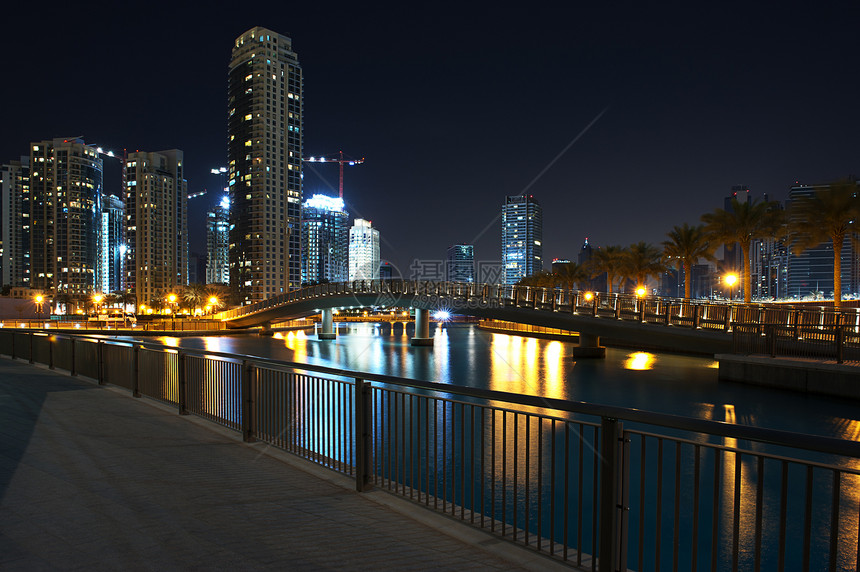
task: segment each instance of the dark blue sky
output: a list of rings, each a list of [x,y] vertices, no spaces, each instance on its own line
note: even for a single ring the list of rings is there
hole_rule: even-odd
[[[256,24],[291,36],[305,74],[305,155],[333,154],[339,150],[367,161],[346,171],[345,196],[352,215],[370,218],[382,233],[382,254],[408,274],[412,258],[441,259],[452,242],[474,242],[477,260],[500,259],[500,207],[506,195],[529,190],[544,206],[544,258],[575,256],[585,236],[595,245],[661,242],[672,225],[697,221],[701,214],[719,206],[733,184],[749,184],[753,195],[784,199],[791,184],[823,182],[857,173],[860,161],[856,21],[857,7],[751,7],[747,5],[686,3],[668,7],[618,3],[502,8],[496,5],[401,3],[385,7],[328,3],[267,3],[260,9],[215,2],[198,9],[180,2],[126,7],[122,3],[22,4],[17,21],[6,21],[0,41],[6,54],[0,112],[0,161],[26,153],[30,140],[83,134],[85,141],[116,149],[184,149],[190,190],[216,189],[220,183],[208,170],[226,162],[226,71],[233,39]],[[337,190],[337,167],[330,164],[305,173],[305,194]],[[217,194],[192,200],[192,247],[203,249],[202,212],[217,200]]]

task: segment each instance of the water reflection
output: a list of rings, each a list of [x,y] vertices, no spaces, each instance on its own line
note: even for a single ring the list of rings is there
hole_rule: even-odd
[[[361,324],[340,325],[336,341],[322,341],[303,331],[284,332],[272,337],[245,335],[192,338],[161,337],[156,341],[172,346],[192,347],[244,354],[452,384],[650,410],[722,421],[748,423],[779,429],[836,436],[852,439],[860,438],[860,406],[855,402],[718,381],[714,359],[662,353],[632,352],[608,347],[605,360],[572,360],[572,343],[483,332],[472,325],[447,324],[432,331],[435,346],[421,348],[409,346],[414,325],[398,322],[391,325]]]
[[[629,355],[627,360],[623,363],[626,369],[637,370],[648,370],[653,368],[655,358],[654,354],[643,352],[637,352]]]

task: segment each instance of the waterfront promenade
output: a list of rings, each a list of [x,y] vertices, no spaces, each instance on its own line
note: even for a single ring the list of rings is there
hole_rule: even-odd
[[[192,416],[178,416],[175,409],[144,399],[134,399],[125,391],[5,358],[0,359],[0,526],[0,570],[247,570],[288,569],[389,570],[462,569],[548,570],[570,568],[381,491],[355,493],[354,480],[290,456],[263,443],[242,444],[241,436]]]

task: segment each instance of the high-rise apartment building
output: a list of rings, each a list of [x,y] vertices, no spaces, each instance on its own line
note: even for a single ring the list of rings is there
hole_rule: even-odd
[[[229,197],[225,195],[216,207],[207,213],[207,225],[206,229],[207,243],[207,251],[205,281],[209,284],[229,284],[229,220],[230,202]]]
[[[542,210],[537,200],[531,195],[507,196],[502,209],[502,262],[504,266],[504,278],[505,284],[514,284],[524,277],[534,274],[542,270]]]
[[[474,246],[466,244],[456,244],[448,247],[447,254],[446,281],[475,283]]]
[[[829,240],[798,254],[789,249],[787,274],[788,273],[786,297],[795,297],[802,298],[810,296],[831,297],[834,288],[833,242]],[[850,236],[845,236],[841,253],[841,285],[843,294],[856,293],[860,290],[860,258]],[[790,188],[786,209],[791,212],[790,203],[802,197],[813,197],[817,191],[826,192],[830,185],[797,185]]]
[[[137,306],[142,304],[158,306],[169,292],[178,285],[186,285],[188,280],[187,182],[184,176],[183,152],[175,149],[158,152],[137,152],[129,154],[126,161],[126,238],[127,242],[125,271],[127,288],[134,296]]]
[[[120,292],[124,290],[124,277],[123,267],[127,247],[125,239],[126,221],[124,203],[122,199],[114,195],[108,195],[101,198],[101,225],[99,233],[99,264],[97,268],[96,290],[105,293]]]
[[[301,283],[301,238],[300,225],[302,160],[303,80],[301,68],[290,38],[261,27],[254,27],[238,37],[233,47],[228,79],[228,183],[231,201],[230,262],[230,282],[232,291],[243,304],[262,300],[273,295],[299,287]]]
[[[52,295],[68,297],[69,301],[81,300],[93,293],[98,263],[98,237],[101,224],[100,202],[103,180],[103,163],[96,150],[77,138],[57,138],[30,144],[30,245],[31,287],[43,290]]]
[[[0,286],[28,287],[30,283],[30,222],[29,157],[24,156],[18,161],[11,161],[7,164],[0,166]]]
[[[348,276],[347,262],[349,251],[349,217],[342,198],[315,194],[302,205],[302,283],[307,284],[346,281]]]
[[[349,230],[348,281],[363,280],[379,280],[380,253],[379,230],[372,228],[371,222],[363,219],[355,219],[354,224]]]

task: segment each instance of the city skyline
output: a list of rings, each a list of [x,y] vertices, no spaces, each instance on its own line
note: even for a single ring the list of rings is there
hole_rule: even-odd
[[[4,92],[2,162],[18,159],[29,142],[81,134],[86,141],[117,150],[179,148],[185,152],[190,193],[206,188],[210,193],[188,203],[204,212],[218,202],[222,178],[208,171],[226,163],[224,80],[231,42],[248,28],[261,25],[290,37],[306,76],[305,148],[307,156],[343,152],[367,160],[361,169],[349,169],[345,176],[345,200],[352,216],[370,218],[383,230],[382,254],[408,276],[412,258],[434,259],[445,246],[464,240],[474,244],[476,261],[497,260],[498,200],[525,191],[539,197],[545,209],[544,257],[573,257],[586,236],[595,245],[660,242],[673,224],[698,222],[698,216],[719,205],[731,185],[746,183],[754,196],[784,200],[794,183],[817,184],[843,177],[856,170],[857,146],[848,135],[860,121],[852,96],[854,80],[842,71],[858,48],[837,33],[827,43],[802,41],[800,32],[834,29],[851,14],[831,9],[771,12],[757,7],[693,17],[680,12],[623,12],[535,10],[525,15],[466,10],[452,21],[442,9],[409,21],[399,10],[332,11],[304,7],[285,12],[247,12],[225,19],[218,9],[202,14],[180,5],[160,41],[145,32],[156,18],[154,14],[125,19],[113,8],[80,18],[59,8],[44,15],[44,30],[62,30],[61,22],[78,26],[71,45],[97,54],[99,73],[82,76],[72,63],[56,66],[44,77],[26,73],[51,52],[15,28],[3,39],[4,47],[29,46],[8,70],[33,79],[32,89]],[[164,84],[130,83],[121,72],[143,52],[175,63],[162,69]],[[304,196],[337,189],[337,169],[331,165],[305,165]],[[192,251],[205,252],[203,220],[189,220]],[[65,90],[58,101],[50,97],[50,87]]]

